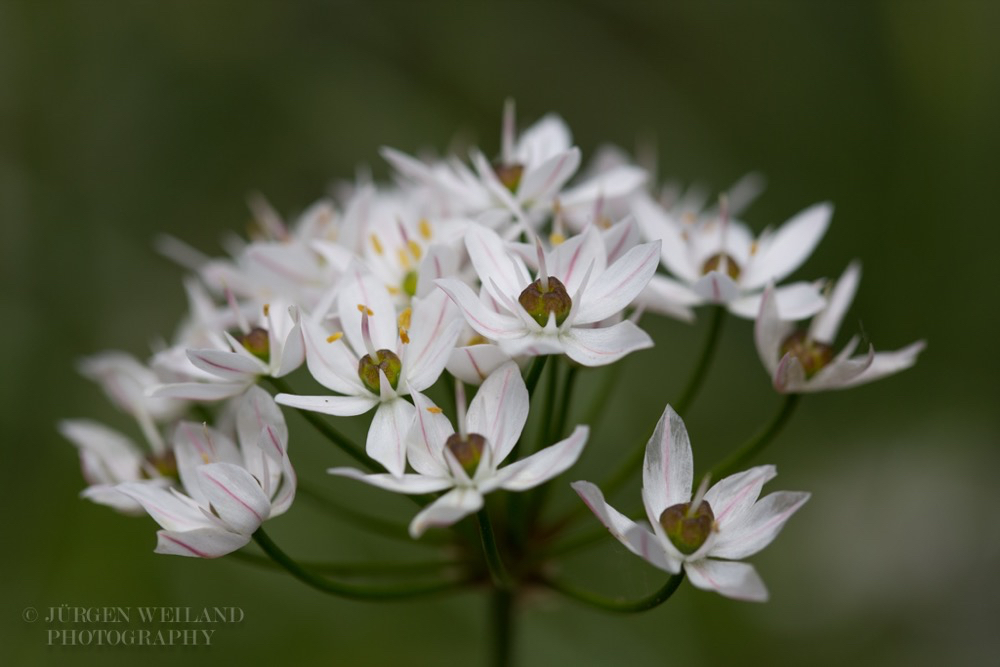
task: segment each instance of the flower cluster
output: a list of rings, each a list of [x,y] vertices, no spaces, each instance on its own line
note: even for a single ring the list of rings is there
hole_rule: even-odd
[[[423,161],[386,147],[381,153],[394,170],[393,185],[356,182],[338,188],[339,198],[317,202],[289,224],[260,197],[251,200],[254,223],[249,239],[227,242],[228,257],[211,258],[169,237],[160,248],[187,269],[188,311],[173,338],[144,361],[116,351],[85,359],[80,370],[104,389],[116,407],[134,419],[144,444],[94,421],[66,420],[59,429],[79,450],[89,499],[128,514],[149,514],[159,525],[157,553],[218,558],[254,540],[301,579],[315,582],[264,536],[262,523],[289,510],[297,489],[283,407],[299,411],[362,466],[330,468],[331,484],[348,477],[388,491],[411,495],[420,507],[408,526],[412,539],[477,514],[488,568],[495,584],[507,588],[546,582],[544,548],[574,516],[549,522],[542,510],[550,483],[577,463],[597,419],[571,428],[572,384],[581,368],[609,365],[655,344],[640,319],[661,314],[689,323],[700,305],[754,320],[753,343],[776,392],[794,395],[867,383],[913,365],[923,342],[892,353],[855,353],[857,336],[835,355],[834,340],[859,285],[860,266],[853,262],[838,281],[804,280],[781,284],[804,264],[829,227],[834,209],[827,203],[812,205],[775,229],[756,234],[736,217],[759,191],[755,177],[743,181],[712,206],[658,187],[621,152],[605,153],[585,170],[565,122],[551,114],[517,134],[512,103],[504,112],[499,156],[491,161],[481,152]],[[752,566],[739,561],[768,545],[809,494],[780,492],[760,498],[761,486],[776,475],[773,465],[737,470],[762,444],[737,452],[713,487],[705,480],[692,496],[694,469],[690,442],[680,416],[669,405],[634,465],[644,456],[642,492],[648,523],[626,517],[604,501],[614,486],[578,481],[571,486],[614,537],[658,569],[729,597],[763,601],[767,591]],[[367,429],[363,447],[340,434],[338,419],[363,416]],[[507,504],[499,541],[488,516],[501,508],[497,491],[530,492]],[[547,401],[532,400],[545,364]],[[468,533],[456,525],[453,542],[469,550]],[[301,393],[291,388],[311,379],[322,388]],[[506,545],[512,567],[505,573],[500,547]]]

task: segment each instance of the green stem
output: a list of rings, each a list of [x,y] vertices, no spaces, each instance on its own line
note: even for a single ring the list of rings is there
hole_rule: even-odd
[[[407,563],[377,562],[364,561],[353,563],[334,563],[304,562],[299,564],[306,569],[327,574],[347,576],[358,576],[386,574],[391,575],[408,575],[432,572],[436,573],[449,568],[460,567],[462,563],[450,561],[423,561]],[[277,563],[269,558],[245,551],[236,551],[229,554],[234,558],[249,564],[273,569],[282,567]]]
[[[543,583],[554,590],[568,597],[602,610],[623,613],[631,613],[644,611],[654,608],[669,599],[681,584],[685,576],[683,572],[671,576],[662,588],[647,597],[632,601],[625,601],[609,598],[575,588],[564,583],[551,579],[544,579]]]
[[[499,589],[493,592],[491,603],[494,633],[494,642],[492,654],[493,664],[497,667],[509,667],[512,663],[514,597],[511,591]]]
[[[546,432],[546,436],[539,444],[536,451],[553,444],[562,438],[568,418],[573,391],[579,366],[570,364],[565,374],[559,401],[559,409],[554,413],[549,411],[542,414],[550,419],[543,420],[549,427]],[[532,525],[541,513],[554,484],[546,483],[530,491],[528,495],[527,506],[527,524]],[[525,532],[530,530],[525,526]],[[553,382],[558,378],[552,377]]]
[[[623,362],[619,362],[610,366],[606,372],[602,383],[588,406],[584,412],[581,422],[590,426],[592,432],[595,430],[602,417],[610,412],[607,409],[607,403],[613,389],[621,373]]]
[[[549,355],[543,355],[537,356],[533,359],[525,376],[525,383],[530,397],[532,396],[540,378]]]
[[[380,470],[367,455],[365,451],[319,416],[315,411],[296,409],[315,429],[368,470],[374,472]],[[290,394],[294,393],[286,382],[282,378],[267,377],[267,379],[277,392]]]
[[[292,559],[273,542],[262,528],[258,528],[252,537],[265,553],[294,577],[306,584],[322,592],[351,599],[371,601],[379,601],[394,600],[417,597],[458,589],[465,581],[458,580],[394,587],[373,588],[359,585],[337,582],[321,576]]]
[[[487,563],[494,586],[500,590],[509,590],[513,587],[511,578],[506,569],[501,558],[487,510],[484,506],[477,514],[483,548]]]
[[[711,470],[709,474],[712,480],[719,480],[743,468],[747,462],[761,452],[782,429],[793,413],[800,399],[800,394],[789,394],[785,398],[777,414],[760,430],[738,449]]]
[[[674,411],[683,416],[702,386],[719,341],[721,336],[722,326],[725,319],[726,311],[724,306],[718,305],[713,307],[709,324],[708,334],[697,362],[681,395],[673,404]]]

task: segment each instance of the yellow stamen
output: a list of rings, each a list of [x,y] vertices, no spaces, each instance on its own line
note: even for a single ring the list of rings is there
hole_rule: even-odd
[[[403,344],[410,344],[410,339],[408,335],[408,331],[404,328],[400,327],[399,330],[399,335],[400,339]]]
[[[483,344],[487,344],[488,340],[484,337],[478,334],[474,334],[468,341],[467,346],[471,346]]]
[[[412,310],[410,307],[406,307],[400,314],[398,318],[399,326],[403,328],[409,328],[410,326],[412,314]]]
[[[550,243],[555,246],[562,244],[566,239],[565,235],[559,232],[552,232],[549,237]]]
[[[372,310],[363,304],[357,304],[357,309],[363,314],[367,314],[371,318],[374,314]]]
[[[263,313],[265,317],[269,317],[269,304],[264,304],[263,307]]]
[[[432,406],[425,409],[430,413],[435,414],[439,414],[443,412],[443,410],[439,407],[435,406]]]
[[[756,254],[758,250],[759,246],[758,241],[754,240],[751,245],[750,250],[750,255],[752,256]]]
[[[419,260],[422,254],[422,250],[419,244],[415,241],[411,239],[407,244],[410,252],[415,259]]]
[[[341,332],[336,332],[327,337],[326,340],[327,343],[332,343],[342,338],[344,334]]]
[[[400,248],[398,251],[399,262],[405,270],[410,268],[410,261],[409,257],[404,249]]]
[[[418,230],[421,236],[425,239],[429,240],[432,235],[432,231],[430,223],[425,219],[421,218],[418,223]]]
[[[382,255],[383,253],[383,247],[377,235],[371,233],[370,240],[374,249],[377,254]]]
[[[387,285],[386,288],[389,293],[394,296],[399,294],[401,290],[397,287],[391,285]]]

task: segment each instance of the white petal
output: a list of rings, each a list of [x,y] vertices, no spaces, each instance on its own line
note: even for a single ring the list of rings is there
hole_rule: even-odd
[[[358,374],[359,357],[350,350],[342,337],[333,339],[315,321],[307,320],[303,324],[303,334],[306,345],[306,361],[310,373],[320,384],[338,393],[352,395],[362,395],[370,393],[362,383]]]
[[[581,160],[581,154],[578,148],[573,147],[566,151],[551,157],[543,163],[533,168],[526,169],[516,193],[518,201],[528,206],[538,202],[546,201],[554,196],[577,170]]]
[[[455,431],[446,416],[425,395],[413,390],[411,396],[414,402],[415,418],[407,438],[407,456],[412,467],[420,474],[435,476],[448,476],[448,467],[444,460],[442,452],[447,440]]]
[[[647,445],[644,459],[642,496],[650,523],[658,527],[660,514],[667,508],[673,505],[690,501],[693,475],[693,458],[689,438],[683,422],[671,406],[667,405]]]
[[[773,377],[778,365],[781,346],[794,329],[794,325],[779,318],[773,285],[769,285],[762,294],[760,308],[754,325],[754,341],[760,358],[769,375]]]
[[[564,120],[557,115],[549,113],[521,133],[514,149],[514,159],[530,167],[536,166],[553,156],[563,152],[570,148],[572,144],[571,133]]]
[[[738,527],[745,518],[745,515],[758,499],[762,486],[777,474],[774,465],[764,465],[739,473],[728,476],[712,486],[705,495],[704,499],[711,507],[721,535],[734,527]]]
[[[227,531],[219,527],[206,527],[188,531],[178,531],[162,530],[157,532],[158,542],[154,553],[192,557],[215,558],[231,553],[246,545],[252,539],[250,534],[239,534]]]
[[[654,274],[647,285],[636,299],[636,306],[649,312],[660,314],[675,318],[685,322],[693,322],[695,318],[694,314],[690,307],[702,303],[703,299],[689,287],[673,279],[658,274]]]
[[[250,536],[270,515],[270,500],[264,493],[258,481],[244,468],[229,463],[215,463],[199,467],[197,473],[201,481],[201,488],[217,515],[235,532]]]
[[[509,491],[523,491],[539,485],[563,473],[577,461],[587,440],[589,430],[588,426],[581,425],[576,427],[569,437],[555,444],[545,448],[525,458],[521,459],[498,471],[496,484]],[[480,487],[485,494],[487,489]]]
[[[640,188],[645,182],[648,177],[644,169],[630,165],[619,165],[592,177],[584,182],[562,193],[559,198],[560,204],[564,209],[579,206],[587,206],[602,198],[606,200],[625,196]]]
[[[266,366],[258,359],[249,360],[234,352],[208,349],[190,349],[186,351],[188,357],[195,366],[224,380],[243,382],[250,380],[255,376],[266,373]]]
[[[245,454],[257,449],[257,444],[263,429],[268,426],[272,427],[280,440],[282,448],[288,443],[288,430],[283,414],[269,393],[257,386],[250,388],[241,400],[237,413],[237,429],[238,439]]]
[[[775,492],[757,502],[738,525],[720,529],[720,533],[710,553],[714,557],[733,559],[741,559],[753,555],[770,544],[793,513],[799,509],[810,497],[810,493],[800,492]]]
[[[775,295],[779,318],[788,321],[802,320],[815,314],[824,308],[827,303],[816,284],[803,282],[797,282],[776,288]],[[747,319],[754,319],[759,312],[762,295],[758,293],[745,296],[731,301],[728,305],[729,311],[738,316]]]
[[[472,225],[468,230],[465,237],[465,243],[472,263],[485,289],[498,299],[503,295],[517,297],[530,282],[530,277],[521,259],[509,252],[501,238],[494,231],[479,225]]]
[[[609,327],[591,329],[572,327],[560,337],[566,355],[578,363],[591,367],[609,364],[636,350],[652,347],[653,341],[649,336],[631,321],[626,320]]]
[[[518,318],[507,315],[502,315],[485,307],[481,301],[469,287],[457,279],[443,279],[435,283],[443,289],[460,309],[469,325],[481,335],[494,340],[503,340],[521,337],[527,332],[524,325]]]
[[[813,251],[826,231],[834,209],[830,203],[821,203],[810,207],[796,215],[779,228],[766,244],[762,244],[755,256],[746,268],[741,283],[748,289],[754,289],[762,286],[769,281],[779,282],[802,264]]]
[[[406,461],[406,435],[412,424],[414,417],[414,407],[404,399],[396,398],[379,404],[368,432],[366,451],[370,457],[381,464],[393,475],[400,476],[404,473]]]
[[[638,225],[633,216],[629,217],[601,232],[601,236],[606,248],[607,263],[613,263],[631,249],[641,242],[641,237]],[[565,199],[560,199],[564,203]]]
[[[529,396],[518,365],[512,361],[503,365],[485,380],[469,406],[467,414],[467,429],[469,433],[477,433],[485,437],[492,450],[495,463],[499,464],[510,452],[520,436],[527,418],[529,407]]]
[[[150,395],[158,397],[183,398],[188,400],[214,402],[237,396],[247,389],[248,382],[233,383],[225,382],[214,383],[206,382],[185,382],[159,385],[151,389]]]
[[[479,385],[498,368],[512,359],[499,346],[492,344],[479,344],[459,348],[452,350],[446,367],[449,372],[458,379],[468,384]]]
[[[409,333],[410,342],[405,345],[402,358],[403,370],[407,381],[415,390],[423,390],[434,384],[444,369],[461,331],[463,323],[453,302],[446,293],[436,288],[429,296],[414,305]]]
[[[278,404],[304,410],[312,411],[337,416],[353,416],[362,414],[368,411],[378,404],[379,400],[373,396],[303,396],[288,394],[279,394],[274,398]]]
[[[452,248],[442,243],[434,243],[428,247],[418,269],[417,290],[416,296],[423,299],[436,289],[435,280],[457,275],[459,262],[458,256]]]
[[[689,283],[694,283],[701,275],[700,267],[694,265],[689,256],[689,243],[683,238],[681,226],[658,205],[647,196],[641,196],[634,199],[632,203],[632,211],[645,237],[651,241],[661,240],[661,258],[665,267],[674,275]]]
[[[873,346],[869,345],[867,355],[848,359],[842,355],[821,369],[811,378],[807,380],[801,390],[812,392],[845,388],[850,386],[872,366],[876,357]]]
[[[454,482],[450,479],[445,477],[437,477],[408,473],[398,476],[386,473],[366,474],[356,469],[339,467],[328,469],[328,474],[354,479],[393,492],[405,494],[421,494],[438,492],[453,486]]]
[[[727,304],[734,301],[739,297],[740,291],[738,286],[727,274],[713,270],[696,280],[692,286],[692,290],[707,302],[718,304]],[[751,310],[752,314],[757,311]]]
[[[386,349],[396,353],[398,341],[396,311],[391,297],[383,284],[370,275],[364,272],[360,265],[355,265],[344,276],[345,283],[338,297],[338,312],[345,336],[360,357],[367,353],[362,334],[362,313],[358,306],[366,307],[373,313],[369,317],[369,324],[372,341],[376,350]]]
[[[811,338],[827,344],[833,344],[842,321],[854,298],[860,281],[861,271],[860,263],[855,261],[850,263],[835,285],[829,297],[827,306],[815,316],[810,325],[809,333]]]
[[[591,270],[598,275],[604,271],[607,263],[605,244],[593,225],[586,227],[583,233],[567,240],[555,248],[546,258],[548,273],[562,282],[571,296],[576,294],[588,270]]]
[[[848,381],[843,386],[855,386],[866,383],[897,373],[910,367],[916,362],[916,358],[926,345],[925,341],[918,341],[898,351],[876,353],[869,367],[861,374]]]
[[[805,371],[799,359],[790,353],[786,353],[780,360],[774,374],[773,381],[773,385],[776,391],[780,393],[800,393],[806,389],[806,380]]]
[[[116,431],[96,422],[88,420],[63,420],[58,425],[60,433],[76,445],[80,453],[84,476],[89,484],[113,484],[126,481],[137,481],[140,477],[144,457],[142,451],[129,439]]]
[[[482,508],[483,504],[483,496],[473,488],[467,487],[460,487],[454,489],[436,500],[418,513],[411,523],[409,529],[410,535],[414,538],[419,538],[430,526],[449,526]]]
[[[746,563],[704,559],[693,562],[686,562],[684,565],[688,578],[693,585],[704,590],[714,591],[724,596],[738,600],[764,602],[768,599],[768,594],[765,586],[754,568]]]
[[[188,497],[171,490],[142,482],[127,482],[114,487],[142,505],[148,514],[162,527],[168,530],[184,531],[215,526],[204,514],[198,504]]]
[[[288,309],[280,308],[279,313],[284,312],[287,316],[272,318],[274,329],[281,331],[276,337],[280,342],[277,346],[272,343],[271,350],[274,355],[276,347],[280,355],[280,359],[274,371],[275,377],[283,377],[298,368],[305,360],[306,353],[301,324],[297,308],[293,306]],[[291,327],[286,333],[283,329],[289,319],[292,323]],[[272,305],[272,313],[274,309]]]
[[[633,301],[646,286],[655,272],[659,258],[659,241],[634,247],[593,281],[583,293],[583,302],[574,320],[574,326],[601,321],[620,312]]]
[[[680,572],[681,562],[669,554],[658,537],[644,526],[636,524],[626,531],[625,538],[627,547],[634,553],[656,567],[672,574]]]

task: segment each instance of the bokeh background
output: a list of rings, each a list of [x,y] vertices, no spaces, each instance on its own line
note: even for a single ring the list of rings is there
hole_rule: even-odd
[[[155,556],[154,525],[77,499],[83,484],[73,449],[54,429],[61,417],[91,417],[127,431],[133,426],[73,369],[79,357],[114,347],[145,357],[152,339],[170,335],[184,306],[180,270],[153,252],[151,239],[164,230],[214,254],[223,232],[245,228],[247,192],[263,191],[281,212],[292,215],[362,168],[387,176],[376,149],[385,144],[410,152],[472,141],[495,153],[503,98],[516,97],[522,126],[553,110],[567,119],[586,158],[606,141],[632,150],[641,139],[657,147],[660,175],[721,190],[752,169],[767,175],[768,189],[743,217],[759,231],[822,199],[837,204],[833,223],[821,246],[797,277],[836,276],[853,257],[864,261],[864,280],[846,327],[890,350],[924,337],[929,346],[914,370],[860,389],[810,397],[764,457],[782,472],[771,487],[813,491],[813,497],[773,546],[753,559],[773,594],[765,606],[737,603],[684,586],[667,605],[641,616],[612,616],[546,594],[531,598],[517,624],[519,664],[983,665],[996,660],[1000,593],[997,300],[1000,79],[1000,4],[989,2],[451,2],[41,2],[2,0],[0,4],[0,313],[3,526],[0,661],[6,665],[228,664],[483,665],[488,648],[486,598],[473,592],[417,603],[374,605],[327,598],[282,575],[226,559],[210,562]],[[22,608],[60,606],[239,606],[246,619],[219,630],[209,648],[56,648],[45,646],[45,624],[23,622]],[[658,348],[628,358],[623,381],[573,478],[597,479],[678,394],[706,327],[648,319]],[[750,323],[731,320],[705,390],[686,416],[697,460],[708,466],[749,434],[779,406],[752,350]],[[297,557],[333,560],[427,558],[428,550],[369,536],[302,501],[269,529]],[[660,586],[661,576],[610,540],[565,562],[563,574],[584,588],[636,597]],[[321,472],[344,460],[294,421],[292,453],[301,476],[325,491],[405,522],[413,507]],[[567,487],[553,498],[566,507],[574,501]],[[619,497],[637,499],[637,483]]]

